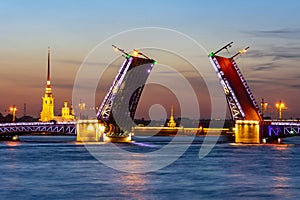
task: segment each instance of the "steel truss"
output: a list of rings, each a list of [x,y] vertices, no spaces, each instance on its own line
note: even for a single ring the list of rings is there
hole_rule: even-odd
[[[267,135],[267,137],[282,137],[299,136],[300,134],[300,123],[299,121],[295,122],[294,121],[290,122],[286,121],[279,121],[277,122],[271,122],[271,124],[266,126],[267,127],[266,131]]]
[[[20,133],[38,133],[45,132],[50,133],[65,134],[76,135],[76,122],[27,122],[23,122],[19,123],[8,123],[0,124],[0,134]]]
[[[109,91],[106,95],[97,113],[97,118],[103,120],[108,120],[111,112],[113,103],[119,89],[123,81],[131,63],[132,63],[133,58],[131,57],[129,57],[129,58],[125,60],[120,69],[113,82],[111,87],[110,87]]]

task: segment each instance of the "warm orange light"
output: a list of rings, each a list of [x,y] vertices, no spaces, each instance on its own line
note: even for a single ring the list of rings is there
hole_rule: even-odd
[[[281,102],[282,103],[276,103],[276,108],[285,108],[285,104]]]
[[[246,53],[248,51],[246,49],[243,49],[238,51],[240,54]]]
[[[284,103],[280,100],[278,104],[277,102],[276,105],[275,105],[278,110],[279,114],[279,119],[282,120],[282,110],[287,109],[287,108]]]
[[[16,113],[17,109],[14,104],[13,106],[9,108],[11,113],[12,113],[13,118],[12,119],[13,122],[15,122],[16,118]]]
[[[134,55],[132,56],[136,56],[135,57],[139,55],[139,52],[136,50],[134,50],[132,54]]]
[[[15,107],[10,107],[10,111],[13,112],[17,111],[17,108]]]
[[[263,102],[265,103],[261,103],[262,108],[265,109],[267,108],[268,104],[269,103]]]

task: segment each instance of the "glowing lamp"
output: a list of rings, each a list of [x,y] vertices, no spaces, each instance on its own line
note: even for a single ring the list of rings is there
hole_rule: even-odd
[[[140,53],[136,50],[134,50],[132,54],[133,54],[133,56],[137,57],[139,54]]]
[[[248,51],[246,49],[243,49],[238,51],[240,54],[246,53]]]

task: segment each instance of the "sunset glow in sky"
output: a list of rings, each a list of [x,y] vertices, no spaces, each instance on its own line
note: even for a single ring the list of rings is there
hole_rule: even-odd
[[[285,103],[288,109],[283,112],[283,118],[300,118],[300,112],[300,80],[300,20],[300,2],[291,0],[283,1],[277,0],[261,1],[257,0],[249,1],[148,1],[141,0],[137,1],[96,1],[91,0],[83,1],[70,1],[46,0],[42,1],[28,0],[0,0],[0,21],[1,26],[0,39],[0,113],[6,115],[10,106],[14,104],[18,107],[17,116],[22,116],[24,102],[27,106],[27,115],[38,117],[41,110],[42,97],[45,91],[47,64],[47,47],[51,46],[51,79],[52,89],[55,99],[55,110],[58,115],[64,100],[72,101],[72,91],[74,81],[77,71],[85,58],[94,47],[110,36],[129,29],[145,27],[159,27],[172,29],[183,33],[191,37],[204,47],[209,52],[214,51],[234,40],[234,45],[230,50],[230,56],[238,50],[250,45],[248,53],[238,58],[237,62],[256,99],[260,103],[262,97],[270,104],[266,115],[277,117],[275,105],[280,99]],[[99,92],[101,97],[105,94],[106,88]],[[108,87],[111,83],[109,79],[104,87]],[[165,101],[165,105],[175,103],[171,101]],[[148,103],[156,103],[151,100],[149,94]],[[156,37],[144,39],[155,41]],[[144,111],[140,111],[138,116],[142,117]],[[115,53],[112,49],[108,49],[108,53]],[[229,56],[225,50],[222,55]],[[196,53],[191,51],[191,57]],[[218,82],[217,76],[214,81]]]

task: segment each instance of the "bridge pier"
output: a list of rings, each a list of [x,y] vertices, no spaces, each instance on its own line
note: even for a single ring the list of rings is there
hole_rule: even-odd
[[[108,136],[104,133],[105,129],[105,126],[97,120],[79,120],[76,122],[77,132],[77,136],[76,141],[81,142],[101,142],[99,141],[108,142],[130,142],[131,140],[131,133],[127,136]]]
[[[99,120],[78,120],[76,123],[76,127],[77,134],[76,141],[81,142],[96,142],[103,141],[103,137],[104,127],[97,121]]]
[[[261,126],[259,122],[260,121],[250,120],[236,120],[235,125],[235,142],[237,143],[254,144],[258,144],[262,143],[262,135]]]

